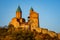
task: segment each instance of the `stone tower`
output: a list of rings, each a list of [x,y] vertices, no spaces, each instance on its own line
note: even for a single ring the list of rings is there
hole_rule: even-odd
[[[11,23],[10,21],[9,25],[13,25],[16,29],[17,28],[19,27],[21,23],[19,22],[22,22],[22,12],[20,7],[19,5],[16,11],[16,17],[12,18]]]
[[[35,28],[38,27],[39,27],[39,14],[34,11],[32,7],[30,10],[30,14],[28,18],[29,23],[32,29],[33,28],[35,27]]]
[[[22,12],[20,7],[19,5],[16,11],[16,18],[18,19],[22,18]]]

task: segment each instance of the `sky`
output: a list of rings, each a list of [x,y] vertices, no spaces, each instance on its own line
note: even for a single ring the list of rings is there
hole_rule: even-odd
[[[29,19],[26,17],[28,17],[30,12],[30,10],[31,6],[34,10],[35,11],[38,13],[39,13],[39,24],[41,28],[46,28],[53,31],[58,32],[60,33],[60,0],[0,0],[0,26],[8,25],[12,18],[15,17],[17,7],[18,7],[19,4],[22,10],[22,15],[24,16],[21,16],[27,20]]]

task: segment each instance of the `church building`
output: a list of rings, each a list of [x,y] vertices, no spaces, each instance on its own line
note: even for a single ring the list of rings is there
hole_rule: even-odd
[[[38,28],[39,26],[39,14],[33,10],[33,8],[30,9],[30,12],[28,17],[28,21],[26,22],[24,18],[22,18],[22,11],[19,5],[16,11],[16,16],[13,18],[12,19],[9,24],[9,25],[13,25],[15,29],[16,28],[20,28],[18,27],[27,28],[32,28],[30,29],[34,28]]]

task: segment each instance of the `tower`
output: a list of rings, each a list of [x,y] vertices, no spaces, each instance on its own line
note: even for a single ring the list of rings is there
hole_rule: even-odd
[[[18,19],[22,18],[22,12],[20,7],[19,5],[16,11],[16,18]]]
[[[28,18],[29,18],[28,21],[29,19],[29,23],[31,27],[39,27],[39,14],[34,11],[32,7],[30,10],[30,14]]]

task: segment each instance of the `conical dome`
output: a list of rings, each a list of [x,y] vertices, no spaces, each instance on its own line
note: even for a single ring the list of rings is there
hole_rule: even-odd
[[[22,12],[20,7],[19,5],[16,11],[17,12]]]
[[[30,10],[33,11],[33,10],[32,6]]]

